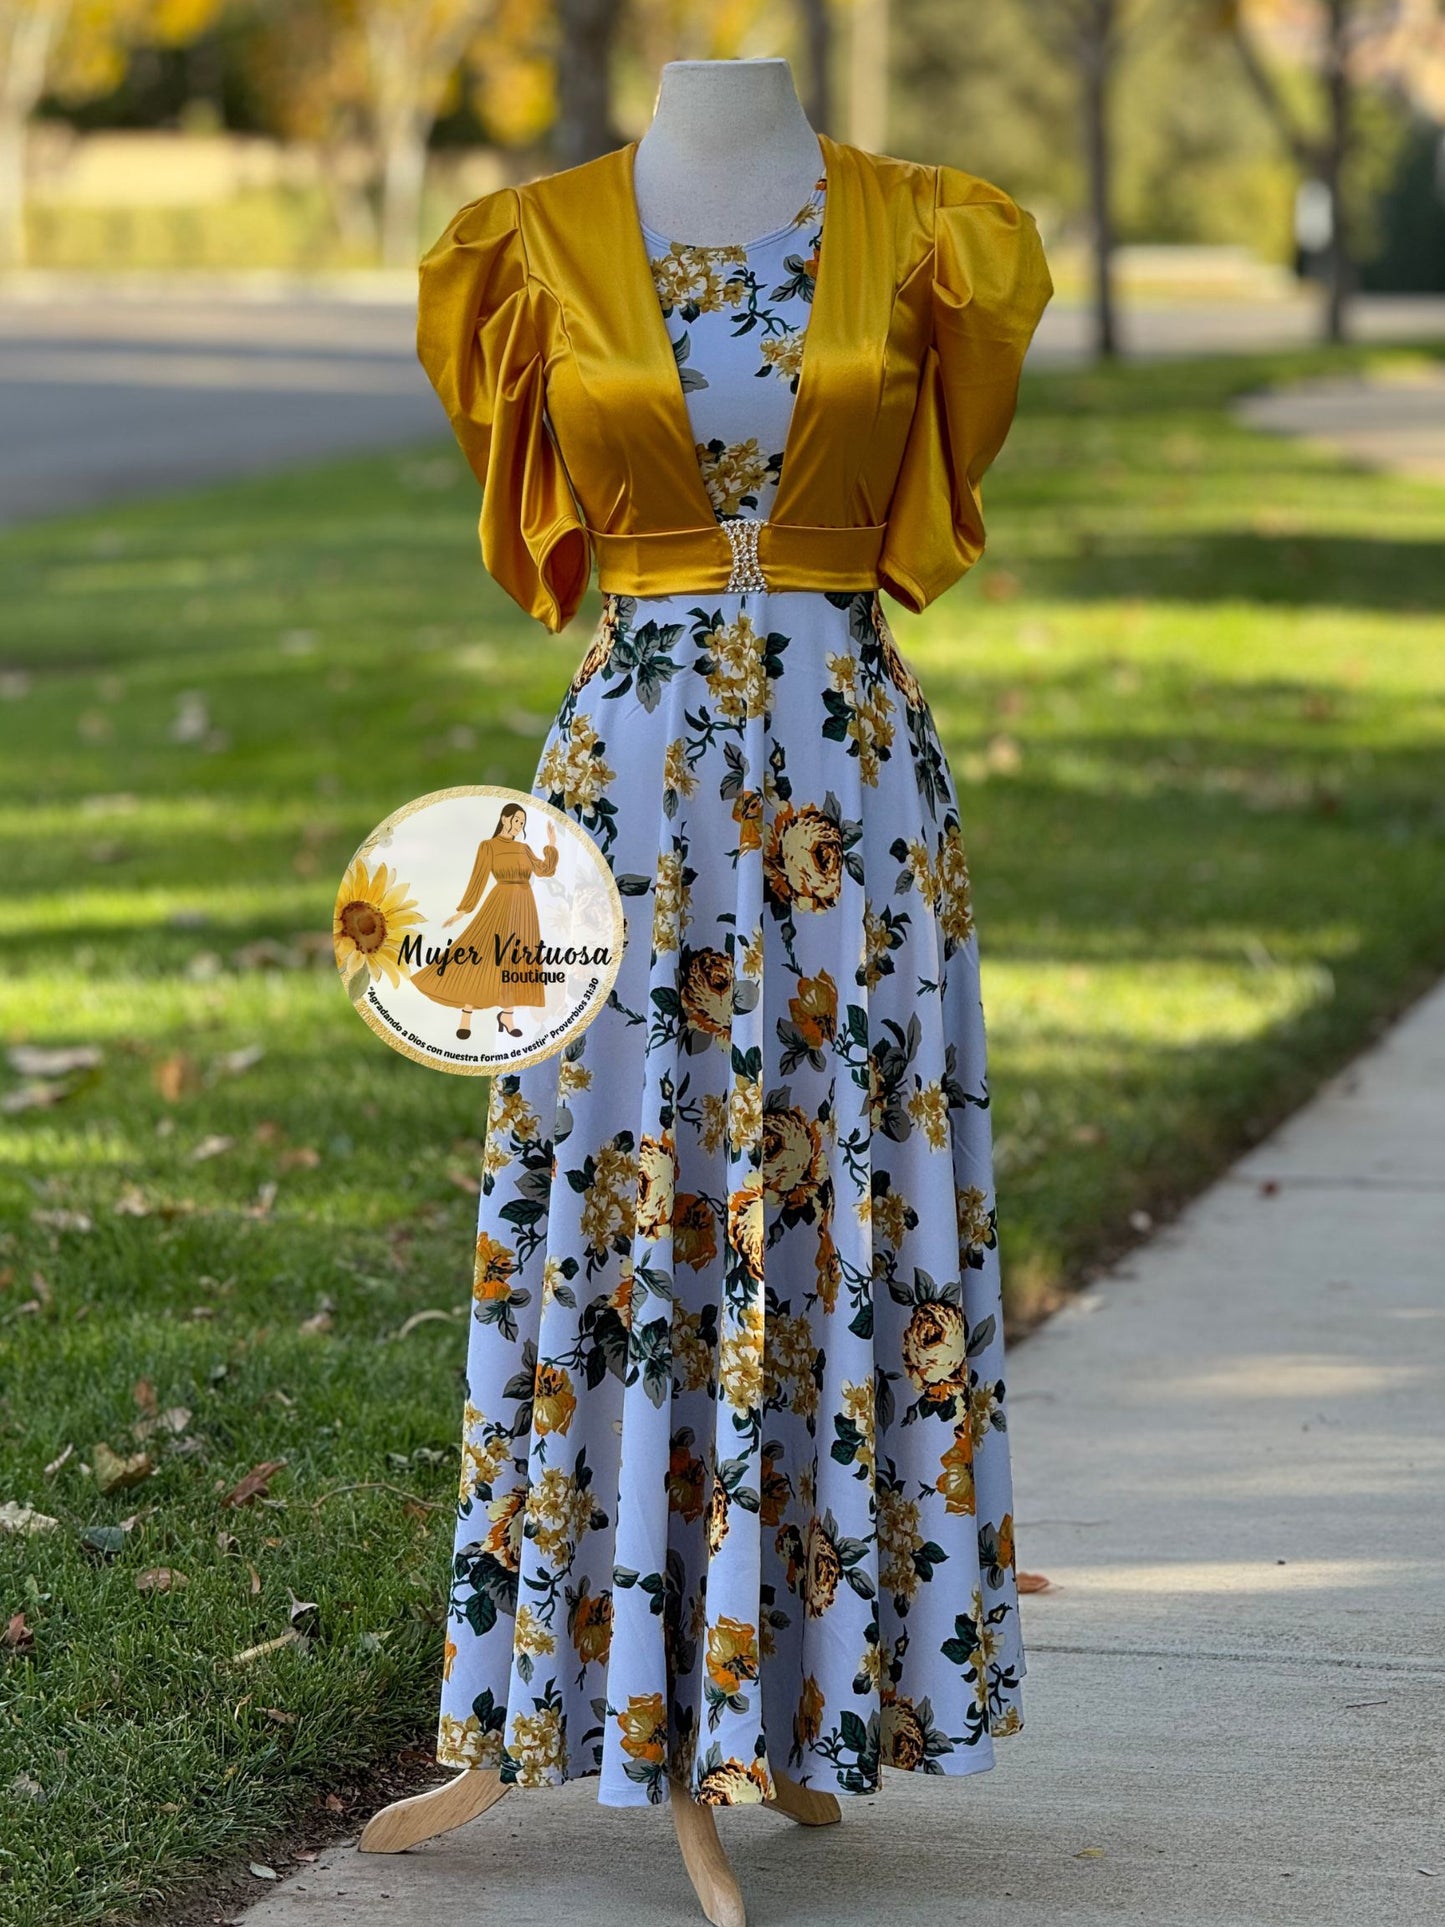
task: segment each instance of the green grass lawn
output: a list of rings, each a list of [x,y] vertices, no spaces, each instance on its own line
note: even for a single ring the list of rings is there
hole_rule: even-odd
[[[475,550],[475,486],[448,445],[13,531],[0,540],[0,807],[6,856],[0,1027],[11,1044],[98,1046],[102,1061],[55,1082],[61,1100],[0,1115],[0,1495],[59,1520],[45,1532],[0,1531],[0,1914],[18,1927],[150,1919],[189,1879],[294,1821],[344,1773],[431,1735],[441,1662],[484,1083],[434,1074],[390,1053],[353,1014],[323,945],[336,883],[362,835],[410,797],[469,781],[529,788],[539,745],[596,616],[551,639],[486,582]],[[989,483],[990,556],[925,618],[889,613],[929,696],[961,790],[989,1024],[1003,1264],[1016,1330],[1199,1186],[1445,969],[1445,632],[1441,489],[1372,474],[1230,424],[1224,403],[1243,387],[1367,360],[1347,350],[1028,378],[1010,449]],[[142,1482],[107,1495],[97,1488],[97,1444],[154,1461]],[[282,1462],[250,1503],[225,1502],[251,1467]],[[239,1665],[233,1656],[289,1632],[310,1635]],[[136,1583],[158,1569],[186,1576],[166,1591]],[[27,1082],[3,1067],[0,1097]]]

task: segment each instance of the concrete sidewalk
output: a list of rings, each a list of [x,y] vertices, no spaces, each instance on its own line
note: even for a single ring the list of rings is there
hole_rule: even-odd
[[[995,1770],[963,1781],[890,1773],[878,1798],[845,1800],[841,1827],[808,1831],[754,1807],[718,1816],[749,1906],[749,1925],[951,1927],[1001,1920],[1013,1927],[1242,1927],[1248,1922],[1320,1927],[1422,1927],[1445,1918],[1445,985],[1161,1232],[1014,1350],[1010,1371],[1019,1566],[1053,1582],[1021,1602],[1028,1665],[1023,1731],[999,1744]],[[244,1916],[249,1927],[533,1926],[657,1927],[700,1920],[664,1811],[605,1810],[588,1783],[517,1793],[464,1828],[397,1857],[333,1847]]]
[[[1331,453],[1342,453],[1362,464],[1445,483],[1445,365],[1403,368],[1382,375],[1342,375],[1292,383],[1243,396],[1234,405],[1235,415],[1249,427],[1301,437]]]

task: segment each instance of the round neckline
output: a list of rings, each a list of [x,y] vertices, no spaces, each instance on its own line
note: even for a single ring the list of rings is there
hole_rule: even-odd
[[[701,244],[683,241],[665,234],[642,221],[639,215],[639,225],[645,236],[667,248],[681,247],[691,252],[716,253],[738,248],[748,252],[798,232],[801,224],[795,218],[762,235],[740,243]],[[816,196],[826,205],[826,176],[823,188],[814,187],[809,198]]]

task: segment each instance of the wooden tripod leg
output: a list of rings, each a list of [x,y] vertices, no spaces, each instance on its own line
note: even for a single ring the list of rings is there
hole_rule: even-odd
[[[740,1888],[717,1833],[713,1808],[695,1801],[681,1782],[671,1779],[671,1814],[684,1863],[705,1917],[716,1927],[745,1927],[745,1910]]]
[[[839,1803],[835,1795],[801,1785],[775,1766],[771,1769],[777,1795],[763,1804],[805,1826],[822,1826],[838,1823],[841,1818]]]
[[[358,1839],[358,1852],[400,1852],[422,1841],[454,1829],[491,1807],[509,1790],[496,1770],[466,1769],[441,1787],[392,1803],[373,1816]]]

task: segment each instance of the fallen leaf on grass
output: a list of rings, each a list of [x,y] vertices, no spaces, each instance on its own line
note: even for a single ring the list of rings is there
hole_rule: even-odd
[[[100,1491],[106,1495],[141,1484],[154,1471],[154,1462],[149,1453],[143,1451],[125,1458],[118,1454],[103,1440],[92,1446],[91,1456],[92,1474]]]
[[[158,1431],[164,1431],[176,1436],[183,1434],[189,1425],[193,1414],[189,1408],[171,1407],[162,1412],[150,1412],[132,1426],[133,1435],[143,1440]]]
[[[168,729],[169,739],[179,744],[196,744],[204,741],[211,729],[210,715],[204,694],[198,691],[178,692],[176,700],[176,710]]]
[[[451,1455],[451,1448],[431,1448],[419,1446],[409,1452],[387,1451],[387,1463],[399,1470],[405,1470],[420,1466],[434,1466],[444,1463]]]
[[[323,1293],[319,1301],[317,1311],[299,1324],[298,1329],[304,1332],[322,1332],[332,1329],[332,1316],[336,1308],[334,1298],[328,1293]]]
[[[224,1506],[243,1506],[267,1492],[270,1479],[288,1463],[282,1460],[263,1462],[252,1468],[222,1500]]]
[[[132,1395],[135,1403],[144,1413],[154,1413],[157,1409],[157,1399],[153,1384],[146,1378],[142,1377],[135,1382],[132,1389]]]
[[[213,1071],[223,1075],[241,1075],[263,1059],[265,1048],[257,1043],[217,1056],[213,1061]]]
[[[64,1081],[49,1082],[36,1080],[22,1085],[0,1097],[0,1114],[17,1115],[31,1109],[46,1108],[57,1104],[71,1095],[76,1087]]]
[[[174,1103],[199,1089],[202,1081],[199,1065],[185,1051],[170,1055],[153,1066],[153,1080],[160,1095],[168,1102]]]
[[[76,1071],[98,1067],[104,1059],[99,1046],[48,1047],[19,1044],[11,1047],[7,1054],[11,1067],[25,1077],[53,1078],[66,1076]]]
[[[26,1622],[23,1611],[16,1611],[10,1618],[0,1641],[9,1650],[18,1654],[29,1654],[35,1651],[35,1638],[33,1630]]]
[[[318,1636],[320,1630],[319,1607],[317,1602],[300,1601],[288,1586],[289,1616],[293,1629],[303,1638],[310,1639]]]
[[[249,1589],[251,1596],[258,1596],[262,1589],[262,1581],[256,1568],[248,1563],[248,1571],[250,1575],[250,1585]]]
[[[148,1568],[135,1576],[136,1589],[145,1592],[161,1592],[181,1589],[189,1583],[186,1575],[178,1570],[166,1567]]]
[[[277,1168],[283,1172],[295,1169],[316,1169],[321,1163],[321,1153],[312,1146],[300,1145],[294,1147],[290,1147],[280,1152],[277,1159]]]
[[[434,1321],[452,1322],[455,1314],[441,1309],[428,1309],[412,1314],[396,1332],[393,1336],[398,1340],[406,1337],[422,1323]]]
[[[249,1664],[269,1653],[294,1644],[304,1644],[304,1637],[294,1627],[281,1635],[251,1647],[232,1656],[228,1663],[232,1665]]]
[[[279,1876],[275,1869],[262,1863],[252,1862],[249,1866],[249,1871],[258,1878],[266,1880],[277,1880]]]
[[[251,942],[232,953],[231,962],[236,969],[287,968],[288,957],[284,947],[274,939],[262,938]]]
[[[268,1217],[278,1192],[278,1184],[273,1180],[269,1180],[260,1186],[254,1203],[244,1208],[244,1215],[258,1219]]]
[[[996,567],[982,574],[981,591],[987,601],[1010,601],[1018,595],[1021,585],[1018,575],[1004,569]]]
[[[233,1137],[221,1134],[208,1134],[193,1148],[190,1154],[191,1161],[200,1162],[221,1155],[232,1148],[235,1142]]]
[[[126,1535],[122,1525],[93,1525],[82,1530],[79,1537],[82,1546],[107,1558],[116,1556],[124,1547]]]
[[[89,1233],[93,1228],[93,1221],[84,1211],[65,1209],[35,1209],[31,1214],[33,1222],[45,1228],[61,1231],[73,1231],[79,1233]]]
[[[299,1716],[293,1712],[273,1707],[265,1707],[260,1709],[264,1715],[280,1723],[294,1725],[298,1723]]]
[[[150,1216],[152,1208],[139,1187],[133,1184],[126,1186],[111,1208],[116,1215],[143,1218]]]

